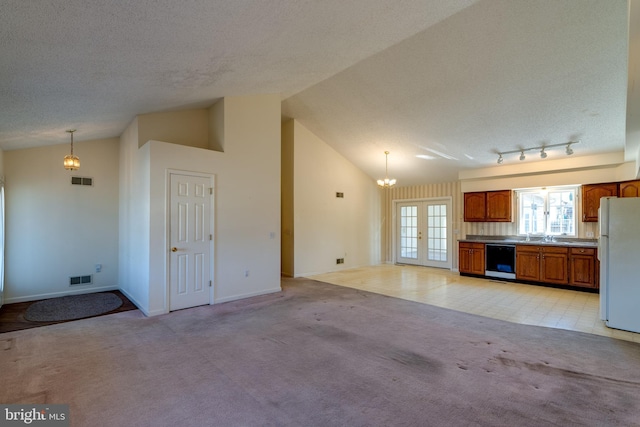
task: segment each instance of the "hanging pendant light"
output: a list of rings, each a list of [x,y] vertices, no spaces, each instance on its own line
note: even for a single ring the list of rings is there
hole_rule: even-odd
[[[70,133],[71,137],[71,149],[70,154],[64,157],[63,165],[66,170],[78,170],[80,166],[80,161],[78,157],[73,154],[73,133],[77,130],[73,129],[74,130],[67,130],[66,132]]]
[[[396,179],[389,179],[388,176],[388,157],[389,151],[385,151],[385,179],[383,180],[377,180],[377,184],[382,187],[388,188],[391,187],[396,184]]]

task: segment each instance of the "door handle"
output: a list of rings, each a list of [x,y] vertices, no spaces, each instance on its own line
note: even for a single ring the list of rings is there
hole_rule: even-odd
[[[178,249],[176,247],[172,247],[171,250],[173,252],[177,252]]]

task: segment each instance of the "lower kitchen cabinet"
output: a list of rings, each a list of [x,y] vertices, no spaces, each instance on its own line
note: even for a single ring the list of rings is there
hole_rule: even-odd
[[[541,272],[541,281],[546,283],[563,284],[568,284],[569,280],[568,267],[568,248],[564,247],[550,247],[546,246],[542,247]]]
[[[516,245],[516,280],[532,281],[557,284],[569,284],[568,263],[568,248],[564,247],[528,245]]]
[[[484,243],[477,243],[459,242],[459,272],[477,275],[485,275],[485,247]]]
[[[516,245],[516,280],[535,281],[540,281],[540,246],[520,245]]]
[[[597,289],[599,288],[599,266],[597,258],[597,253],[595,248],[582,248],[574,247],[570,249],[569,268],[570,271],[569,278],[570,276],[569,285],[574,286]]]

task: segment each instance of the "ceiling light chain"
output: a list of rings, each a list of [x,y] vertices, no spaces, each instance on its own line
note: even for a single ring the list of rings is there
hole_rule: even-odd
[[[396,179],[389,179],[388,176],[388,159],[389,151],[385,151],[385,179],[383,180],[377,180],[377,184],[382,187],[388,188],[391,187],[396,184]]]
[[[540,157],[544,159],[547,158],[548,153],[544,150],[555,147],[566,146],[566,150],[565,151],[566,155],[571,155],[575,152],[571,147],[572,144],[577,144],[581,142],[580,140],[576,141],[570,141],[566,143],[555,144],[538,146],[534,147],[527,148],[523,148],[515,150],[498,152],[499,158],[498,156],[497,163],[502,164],[504,160],[503,155],[511,154],[520,153],[519,160],[522,161],[526,159],[525,152],[527,151],[540,150]]]

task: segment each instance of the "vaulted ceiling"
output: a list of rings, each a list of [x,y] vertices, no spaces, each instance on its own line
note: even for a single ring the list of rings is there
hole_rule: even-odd
[[[223,96],[268,93],[282,94],[284,118],[295,118],[374,179],[384,173],[384,150],[390,151],[389,168],[401,185],[456,180],[459,170],[495,165],[498,152],[576,141],[574,156],[624,151],[627,160],[636,159],[640,137],[639,90],[635,85],[640,44],[632,9],[631,34],[627,0],[322,0],[239,0],[235,1],[186,0],[100,1],[96,0],[36,1],[4,0],[0,22],[0,149],[9,150],[68,142],[66,129],[77,128],[76,141],[119,136],[136,114],[210,106]],[[564,156],[564,146],[547,150],[550,158]],[[505,157],[505,163],[517,162],[518,154]],[[527,162],[539,154],[529,151]]]

